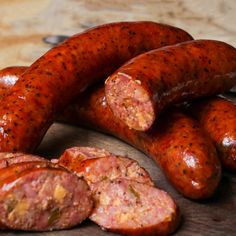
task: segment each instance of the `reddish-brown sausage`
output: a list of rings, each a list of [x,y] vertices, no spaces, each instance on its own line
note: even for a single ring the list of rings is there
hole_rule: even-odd
[[[0,213],[1,211],[0,225],[9,229],[37,231],[44,231],[56,229],[65,229],[76,225],[88,217],[91,212],[93,204],[91,193],[88,186],[84,180],[80,179],[75,175],[63,169],[53,168],[34,168],[23,171],[14,176],[9,177],[0,182]]]
[[[41,157],[34,155],[27,154],[23,153],[1,153],[0,151],[0,169],[3,168],[4,168],[13,164],[18,163],[33,161],[48,161],[42,157]]]
[[[179,218],[178,210],[176,205],[172,198],[165,192],[154,187],[131,180],[125,179],[115,179],[114,181],[106,180],[98,183],[94,192],[95,203],[95,207],[90,217],[90,219],[100,225],[104,229],[124,235],[141,236],[145,236],[168,235],[174,231],[178,226]]]
[[[108,179],[112,180],[121,177],[130,179],[153,186],[154,184],[150,176],[146,170],[140,166],[138,162],[129,158],[125,157],[117,156],[103,149],[88,147],[71,147],[73,148],[66,149],[59,159],[58,165],[61,165],[71,171],[72,171],[80,177],[83,177],[89,185],[91,187],[98,182]]]
[[[126,141],[144,152],[155,160],[161,167],[166,175],[177,190],[187,197],[195,199],[199,199],[211,197],[218,185],[221,175],[221,167],[212,142],[208,136],[194,119],[177,111],[170,111],[163,115],[155,124],[152,129],[146,132],[142,132],[129,129],[125,124],[116,119],[107,105],[104,93],[104,88],[100,87],[86,92],[85,96],[80,98],[78,103],[67,108],[63,115],[65,120],[75,124],[81,124],[109,133]]]
[[[115,116],[124,122],[131,128],[138,130],[145,130],[149,129],[162,110],[172,104],[180,102],[189,99],[220,93],[230,89],[236,82],[236,49],[228,44],[219,41],[207,40],[198,40],[165,47],[148,52],[138,56],[132,59],[126,63],[108,78],[105,85],[105,89],[107,101]]]
[[[203,127],[212,138],[217,148],[218,153],[222,163],[222,166],[229,170],[236,171],[236,105],[231,102],[226,100],[222,98],[211,98],[207,100],[194,103],[189,106],[191,113],[196,117]]]
[[[52,123],[56,114],[62,110],[70,101],[92,84],[99,79],[104,78],[114,71],[118,67],[127,60],[143,52],[166,45],[170,45],[176,43],[192,39],[192,37],[183,30],[173,27],[150,22],[122,22],[103,25],[73,36],[59,45],[53,48],[31,65],[13,87],[9,91],[0,105],[0,151],[19,151],[30,152],[34,150],[40,142],[48,128]]]

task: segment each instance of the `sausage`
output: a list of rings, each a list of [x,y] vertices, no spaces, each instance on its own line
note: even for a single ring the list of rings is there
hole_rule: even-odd
[[[48,161],[42,157],[41,157],[34,155],[22,153],[1,153],[0,151],[0,172],[2,167],[3,168],[4,168],[13,164],[18,163],[33,161]]]
[[[218,97],[214,97],[208,99],[204,101],[198,101],[192,104],[188,107],[188,111],[200,122],[202,126],[207,132],[211,137],[214,142],[220,157],[222,165],[224,168],[232,171],[236,171],[236,107],[232,102],[222,98]]]
[[[177,228],[179,220],[179,213],[175,203],[167,193],[152,186],[136,182],[137,181],[119,178],[121,179],[110,180],[106,180],[98,183],[93,195],[95,199],[95,206],[90,218],[93,221],[99,225],[104,229],[124,235],[130,235],[141,236],[167,235],[173,232]]]
[[[130,129],[122,122],[115,117],[107,105],[104,92],[104,88],[102,86],[95,87],[81,96],[76,103],[68,107],[63,113],[60,119],[67,122],[88,126],[113,135],[129,143],[149,156],[161,167],[164,173],[176,189],[186,197],[194,199],[200,199],[207,198],[213,195],[219,183],[221,176],[221,165],[212,142],[209,137],[202,129],[197,121],[178,110],[166,111],[149,131],[143,132]]]
[[[23,73],[21,78],[10,90],[4,98],[0,105],[0,151],[12,151],[33,152],[38,145],[57,114],[77,96],[90,85],[107,76],[127,60],[143,52],[166,45],[168,45],[193,39],[190,35],[183,30],[173,27],[150,22],[121,22],[103,25],[73,36],[50,50],[35,62]]]
[[[127,124],[130,128],[142,131],[148,130],[159,115],[164,109],[172,104],[178,103],[187,100],[224,92],[233,87],[236,83],[236,49],[228,44],[219,41],[209,40],[195,40],[150,51],[130,60],[121,67],[106,80],[105,87],[106,99],[115,116]]]
[[[154,184],[150,176],[146,170],[139,165],[137,161],[126,157],[117,156],[103,149],[98,148],[86,147],[73,147],[66,150],[61,156],[59,160],[58,164],[64,167],[73,172],[79,176],[84,178],[91,188],[98,182],[108,179],[112,180],[121,177],[130,179],[153,186]]]
[[[75,175],[63,169],[45,167],[47,168],[35,168],[26,170],[15,176],[11,176],[0,183],[0,209],[1,215],[0,224],[8,229],[38,231],[46,231],[56,229],[64,229],[69,228],[78,224],[88,217],[91,212],[93,206],[93,202],[90,189],[84,180],[80,179]]]

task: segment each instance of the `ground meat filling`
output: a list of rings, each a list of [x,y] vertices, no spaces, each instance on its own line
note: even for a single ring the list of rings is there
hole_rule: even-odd
[[[109,230],[118,232],[120,230],[123,232],[131,230],[131,231],[135,232],[136,229],[138,233],[142,229],[153,227],[154,231],[161,227],[161,224],[177,225],[176,220],[176,206],[173,200],[166,192],[150,186],[125,179],[117,179],[113,181],[107,180],[99,183],[94,191],[95,204],[95,208],[90,217],[91,219],[102,227]]]
[[[115,116],[124,122],[131,128],[138,130],[147,130],[152,124],[155,118],[154,108],[149,95],[142,87],[139,80],[133,80],[127,75],[120,73],[117,77],[113,79],[106,83],[106,98],[109,105]]]
[[[38,168],[24,171],[16,178],[10,178],[4,181],[4,184],[1,184],[0,197],[0,204],[1,218],[0,223],[10,229],[43,231],[47,230],[68,228],[78,224],[90,215],[93,203],[91,198],[91,194],[88,186],[85,181],[70,173],[64,170],[45,168]]]

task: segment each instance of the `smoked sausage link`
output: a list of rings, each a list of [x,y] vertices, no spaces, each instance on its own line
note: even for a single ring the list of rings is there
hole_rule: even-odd
[[[195,98],[211,95],[224,92],[228,90],[236,84],[236,49],[228,44],[219,41],[209,40],[195,40],[150,51],[130,60],[121,67],[106,80],[105,89],[107,101],[115,116],[124,122],[131,128],[138,130],[144,131],[150,128],[154,121],[164,109],[172,104]]]
[[[89,86],[101,78],[105,78],[126,61],[139,54],[149,50],[193,39],[189,34],[182,30],[177,28],[152,22],[120,22],[108,24],[93,28],[89,30],[71,37],[59,45],[53,48],[31,65],[13,87],[9,91],[0,105],[0,151],[15,151],[32,152],[38,145],[57,114],[77,96]]]
[[[189,106],[189,110],[194,117],[200,122],[202,126],[211,137],[215,144],[217,148],[223,167],[229,170],[236,171],[236,105],[232,102],[225,99],[218,97],[214,97],[216,98],[211,98],[204,101],[200,101],[192,104]]]
[[[103,87],[97,88],[92,89],[78,99],[78,102],[70,106],[65,110],[61,119],[67,122],[88,126],[113,135],[129,143],[140,150],[144,152],[154,160],[162,169],[164,173],[177,190],[185,196],[194,199],[200,199],[207,198],[213,195],[219,183],[221,176],[221,165],[212,142],[208,136],[195,120],[179,111],[170,111],[164,114],[160,118],[149,131],[143,132],[130,129],[122,122],[115,117],[107,105]]]

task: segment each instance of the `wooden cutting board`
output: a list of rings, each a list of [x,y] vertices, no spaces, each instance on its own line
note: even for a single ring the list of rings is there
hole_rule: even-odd
[[[117,139],[107,135],[90,130],[65,124],[54,123],[47,133],[36,153],[49,158],[58,157],[66,148],[78,145],[83,146],[90,146],[104,148],[116,154],[128,156],[136,160],[144,167],[148,170],[154,180],[156,185],[170,193],[176,201],[182,214],[182,220],[179,228],[175,235],[188,236],[201,235],[211,236],[222,235],[236,235],[236,174],[223,173],[223,177],[220,185],[214,197],[211,199],[199,202],[190,200],[185,198],[175,191],[175,189],[171,186],[155,163],[144,154],[125,143]],[[14,236],[18,235],[23,236],[29,235],[38,236],[88,236],[116,235],[111,233],[105,232],[93,223],[88,220],[75,228],[70,230],[38,233],[16,232],[1,232],[0,236]]]

